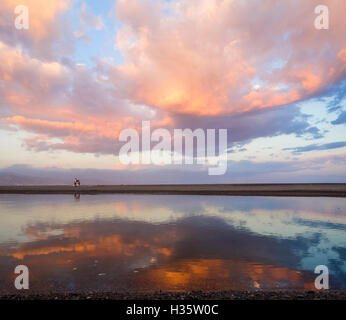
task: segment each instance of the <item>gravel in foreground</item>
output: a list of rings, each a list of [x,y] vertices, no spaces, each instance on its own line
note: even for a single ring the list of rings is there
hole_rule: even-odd
[[[0,295],[0,300],[346,300],[346,291],[338,291],[326,290],[317,292],[313,291],[228,291],[206,292],[201,291],[183,292],[156,292],[150,293],[146,292],[142,293],[136,293],[132,292],[124,293],[106,293],[96,292],[74,293],[26,294],[10,294]]]

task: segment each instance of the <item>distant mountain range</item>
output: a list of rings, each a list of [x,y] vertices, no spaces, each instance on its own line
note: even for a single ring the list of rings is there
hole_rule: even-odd
[[[63,180],[58,179],[46,178],[36,177],[23,175],[8,173],[0,173],[0,185],[16,185],[14,186],[23,185],[48,185],[65,184]]]
[[[280,175],[270,179],[263,175],[269,175],[276,170],[280,173],[282,169],[281,164],[277,167],[275,163],[264,167],[260,164],[252,164],[244,160],[239,163],[230,162],[227,174],[220,176],[215,176],[217,179],[207,175],[202,176],[199,170],[194,171],[178,170],[175,166],[159,167],[137,170],[125,169],[121,170],[81,168],[73,168],[67,169],[63,168],[51,167],[42,168],[19,164],[13,165],[9,167],[0,168],[0,185],[18,186],[23,185],[72,185],[74,178],[79,178],[82,185],[104,185],[135,184],[180,184],[186,182],[193,184],[252,183],[345,183],[345,175],[329,176],[321,176],[314,174],[302,175],[298,178],[288,179],[282,179]],[[259,177],[255,176],[244,179],[244,173],[260,168],[264,174]]]
[[[34,168],[16,165],[11,167],[3,169],[0,169],[0,185],[5,186],[38,185],[72,185],[75,177],[79,178],[84,185],[91,184],[93,185],[98,184],[111,184],[115,181],[117,181],[115,173],[111,171],[74,169],[66,170],[54,168],[44,169]]]

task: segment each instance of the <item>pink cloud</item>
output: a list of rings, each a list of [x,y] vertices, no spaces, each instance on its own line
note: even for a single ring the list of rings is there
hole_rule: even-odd
[[[197,6],[194,2],[184,0],[167,4],[160,1],[132,1],[117,1],[117,13],[124,26],[117,35],[117,45],[122,51],[125,57],[125,64],[113,69],[113,80],[118,82],[120,77],[126,84],[126,93],[136,102],[151,105],[168,112],[204,115],[211,115],[243,112],[255,108],[262,108],[280,105],[303,99],[317,92],[329,84],[339,80],[344,74],[345,63],[341,49],[344,42],[343,35],[346,28],[343,14],[346,10],[346,3],[334,0],[329,6],[332,24],[330,30],[315,30],[314,25],[316,1],[293,1],[281,3],[274,1],[262,1],[255,4],[250,1],[235,2],[230,0],[216,0],[200,1]],[[286,65],[283,69],[268,71],[268,65],[277,58],[286,59]],[[251,83],[255,76],[266,82],[265,88],[259,88],[254,92]],[[288,85],[288,92],[277,92],[276,87],[281,83]],[[152,20],[147,16],[153,11]],[[162,13],[164,7],[169,14]]]
[[[122,26],[116,34],[116,46],[123,54],[125,61],[123,65],[113,65],[100,58],[97,67],[93,69],[72,63],[63,63],[67,51],[53,50],[64,39],[74,39],[74,29],[69,30],[64,23],[65,14],[71,9],[73,1],[63,0],[35,0],[28,2],[31,23],[28,32],[19,34],[13,29],[13,9],[17,3],[13,0],[0,1],[0,55],[0,60],[6,62],[0,64],[0,94],[3,99],[0,115],[2,123],[35,134],[25,141],[28,147],[41,150],[54,149],[64,149],[79,152],[112,152],[120,130],[128,127],[139,128],[142,119],[151,119],[154,126],[174,127],[180,119],[217,118],[221,119],[236,114],[284,105],[310,97],[324,89],[327,85],[336,83],[345,76],[346,60],[345,38],[346,22],[344,15],[346,11],[346,1],[329,1],[331,26],[329,30],[316,30],[313,25],[315,0],[270,1],[250,1],[212,0],[195,2],[188,0],[167,2],[156,0],[118,0],[115,5],[117,16]],[[81,15],[85,21],[92,17],[92,25],[97,29],[103,28],[103,22],[84,5],[81,9]],[[278,58],[285,63],[280,68],[270,67]],[[52,141],[57,137],[60,142]],[[254,85],[256,79],[260,84]]]
[[[8,44],[15,46],[19,44],[29,50],[34,55],[38,57],[51,58],[55,56],[57,52],[63,52],[67,53],[70,49],[70,43],[64,39],[66,28],[68,25],[67,21],[63,19],[66,12],[73,7],[72,5],[75,0],[25,0],[21,1],[13,0],[2,0],[0,3],[0,39]],[[14,10],[17,5],[24,5],[28,7],[29,13],[29,29],[24,31],[16,29],[14,25],[15,15]],[[59,39],[59,44],[54,43]]]

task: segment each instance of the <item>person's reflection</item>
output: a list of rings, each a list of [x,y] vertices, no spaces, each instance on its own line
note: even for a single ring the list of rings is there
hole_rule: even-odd
[[[74,193],[74,197],[75,201],[80,201],[80,194],[78,193]]]

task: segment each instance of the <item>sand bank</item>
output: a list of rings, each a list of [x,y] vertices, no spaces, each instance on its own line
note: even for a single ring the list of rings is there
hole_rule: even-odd
[[[73,194],[77,193],[82,194],[121,194],[125,193],[134,194],[172,194],[195,195],[203,195],[264,196],[299,196],[320,197],[324,196],[329,197],[346,197],[346,183],[330,184],[319,184],[314,184],[215,184],[211,185],[205,184],[187,185],[189,184],[181,185],[83,185],[80,187],[75,187],[66,185],[46,186],[0,186],[0,194]]]

